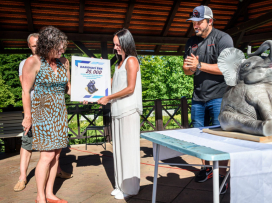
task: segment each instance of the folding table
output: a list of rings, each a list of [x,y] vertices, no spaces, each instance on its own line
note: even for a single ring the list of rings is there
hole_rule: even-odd
[[[219,166],[219,161],[231,159],[229,153],[224,152],[212,149],[208,147],[197,145],[193,143],[187,142],[154,132],[149,132],[147,133],[141,133],[141,137],[150,141],[154,143],[154,146],[156,150],[154,172],[153,192],[152,195],[152,203],[156,202],[157,179],[158,169],[158,165],[171,165],[194,166],[209,166],[211,165],[188,164],[166,163],[159,163],[159,157],[160,145],[176,151],[189,155],[197,157],[201,159],[213,162],[213,203],[220,203],[219,197],[220,199],[220,191],[222,190],[223,186],[229,175],[229,171],[219,189],[219,168],[230,168],[227,166]]]

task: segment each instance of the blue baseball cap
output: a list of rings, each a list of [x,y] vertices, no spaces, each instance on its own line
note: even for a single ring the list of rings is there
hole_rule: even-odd
[[[211,8],[210,8],[207,6],[200,5],[202,6],[195,7],[193,11],[190,15],[191,18],[190,18],[185,21],[200,21],[204,19],[208,19],[212,18],[213,20],[213,14]]]

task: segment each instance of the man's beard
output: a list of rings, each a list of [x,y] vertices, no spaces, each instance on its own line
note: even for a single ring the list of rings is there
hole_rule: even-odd
[[[197,36],[201,37],[206,35],[206,34],[209,30],[209,23],[206,28],[202,30],[201,29],[201,33],[199,33],[199,30],[194,31],[196,32],[196,36]],[[197,33],[197,31],[198,31],[198,32]]]

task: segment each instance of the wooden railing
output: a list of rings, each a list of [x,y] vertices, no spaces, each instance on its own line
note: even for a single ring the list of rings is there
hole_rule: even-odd
[[[103,125],[107,126],[105,129],[106,136],[108,141],[112,140],[111,139],[111,133],[110,126],[111,122],[110,115],[110,106],[109,104],[105,106],[97,108],[98,105],[92,104],[85,105],[79,104],[67,104],[67,111],[69,116],[70,114],[70,118],[68,120],[68,126],[71,133],[69,135],[70,139],[81,139],[85,138],[85,137],[86,129],[89,126],[96,126],[95,122],[98,118],[99,116],[103,116]],[[76,116],[77,127],[77,131],[76,132],[72,129],[69,126],[69,122]],[[80,116],[83,116],[86,120],[88,122],[88,126],[82,131],[81,132],[81,127]],[[87,115],[94,115],[93,119],[88,118]],[[104,133],[102,132],[100,131],[100,133]]]
[[[143,100],[143,115],[141,115],[141,121],[140,125],[141,129],[141,132],[154,131],[158,131],[172,129],[168,126],[172,120],[176,124],[175,128],[189,128],[188,117],[189,106],[185,97],[184,97],[180,99],[171,99],[159,100],[161,99],[153,100]],[[74,135],[69,139],[81,139],[85,138],[86,128],[83,131],[80,125],[80,116],[84,117],[90,126],[96,126],[95,122],[99,116],[103,116],[103,125],[108,126],[105,131],[108,142],[111,140],[111,132],[110,125],[111,127],[110,107],[110,103],[106,106],[101,107],[97,108],[97,105],[91,104],[87,105],[75,104],[68,104],[67,107],[68,113],[70,117],[68,121],[69,123],[75,116],[77,123],[77,132],[70,128],[71,135]],[[93,119],[88,118],[87,115],[93,115]],[[163,112],[165,112],[167,116],[163,116]],[[177,117],[180,117],[180,123],[177,118]],[[168,110],[171,109],[172,113]]]
[[[171,99],[159,100],[161,99],[153,100],[144,100],[143,103],[143,114],[141,117],[141,132],[152,131],[158,131],[170,129],[169,126],[170,121],[174,121],[177,126],[177,128],[188,128],[189,125],[188,120],[188,108],[187,99],[184,97],[180,99]],[[180,118],[181,122],[180,122],[174,117],[178,117],[176,116],[180,116]],[[163,116],[163,112],[165,112],[167,116]],[[174,112],[170,113],[170,108]]]
[[[158,99],[154,100],[143,100],[143,115],[141,115],[141,121],[140,126],[142,131],[140,132],[169,130],[174,127],[169,126],[171,122],[175,124],[174,128],[189,128],[188,117],[188,113],[190,110],[190,101],[188,105],[188,100],[184,97],[180,99],[170,99],[162,100]],[[102,107],[96,104],[90,104],[86,105],[78,104],[66,104],[69,117],[68,122],[68,126],[71,121],[76,117],[76,130],[69,127],[70,132],[69,135],[70,139],[85,139],[86,133],[86,128],[82,129],[80,118],[84,117],[88,123],[86,127],[89,126],[96,126],[96,122],[99,116],[103,116],[103,125],[107,126],[104,131],[108,142],[111,140],[111,129],[110,104]],[[93,115],[92,119],[87,115]],[[12,139],[11,137],[6,139]],[[7,109],[4,110],[7,111]]]

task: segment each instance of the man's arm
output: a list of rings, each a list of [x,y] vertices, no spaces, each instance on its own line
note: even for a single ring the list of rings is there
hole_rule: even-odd
[[[216,75],[222,75],[222,73],[219,69],[217,64],[209,64],[202,62],[200,62],[201,66],[200,71],[201,71]],[[233,47],[233,41],[231,37],[227,34],[223,36],[218,43],[218,50],[219,54],[226,48]],[[196,71],[197,70],[197,66],[199,62],[198,58],[192,54],[185,59],[184,63],[188,64],[188,66],[192,71]]]
[[[23,67],[25,63],[26,60],[24,60],[20,62],[19,69],[19,79],[22,87],[22,73]]]

